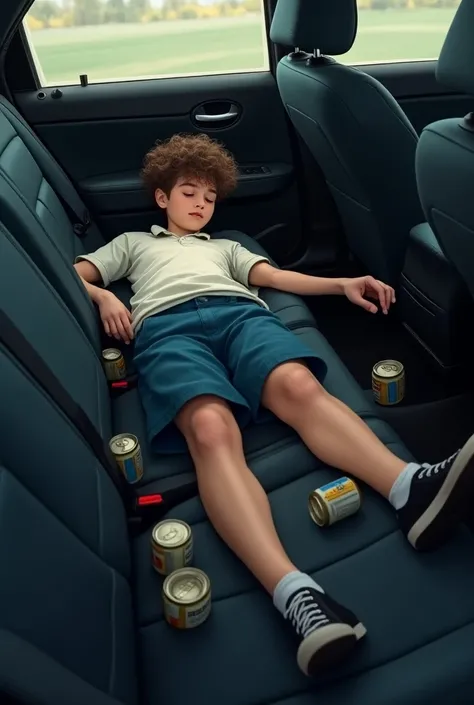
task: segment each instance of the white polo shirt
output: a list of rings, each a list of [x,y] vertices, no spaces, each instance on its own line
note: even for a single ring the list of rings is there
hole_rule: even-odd
[[[133,294],[131,301],[133,328],[137,332],[145,318],[200,296],[243,296],[267,308],[266,304],[258,297],[258,289],[249,286],[248,276],[255,263],[269,261],[264,257],[252,253],[235,241],[223,239],[212,239],[205,232],[179,237],[154,224],[149,232],[130,232],[122,234],[93,253],[77,257],[76,261],[87,260],[94,264],[100,272],[105,287],[112,282],[125,277],[131,282]]]

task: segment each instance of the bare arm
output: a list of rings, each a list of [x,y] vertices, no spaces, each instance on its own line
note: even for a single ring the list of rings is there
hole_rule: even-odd
[[[123,340],[127,345],[133,339],[134,335],[131,323],[132,319],[130,311],[124,305],[114,294],[106,289],[95,285],[95,282],[102,283],[102,278],[97,266],[86,260],[73,264],[85,288],[93,302],[97,304],[106,334],[112,336],[118,340]]]
[[[387,313],[392,303],[395,303],[395,292],[391,287],[370,276],[351,278],[326,278],[313,276],[291,271],[280,270],[263,261],[252,267],[249,277],[249,285],[257,287],[268,287],[300,295],[344,295],[353,303],[372,313],[377,313],[377,307],[367,299],[374,299],[379,302],[383,312]]]
[[[102,288],[93,284],[98,283],[102,283],[102,278],[99,271],[95,265],[88,261],[84,260],[74,264],[74,266],[86,290],[93,301],[98,304],[105,290]]]
[[[250,285],[257,287],[269,287],[300,295],[325,295],[344,294],[344,284],[349,280],[317,277],[303,274],[297,272],[278,269],[265,262],[260,262],[255,265],[250,272],[249,281]]]

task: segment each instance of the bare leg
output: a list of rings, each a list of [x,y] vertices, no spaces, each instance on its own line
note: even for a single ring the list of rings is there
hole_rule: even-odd
[[[284,551],[275,529],[267,496],[260,484],[246,464],[242,446],[241,434],[232,413],[224,400],[210,396],[201,396],[191,401],[181,410],[176,419],[176,424],[185,437],[196,468],[200,497],[211,522],[219,535],[256,577],[271,595],[282,577],[296,569]]]
[[[387,498],[395,481],[406,466],[406,462],[393,455],[373,433],[365,423],[345,405],[325,391],[306,366],[298,362],[290,362],[277,367],[268,377],[262,394],[262,404],[268,408],[282,420],[295,429],[308,447],[316,456],[331,466],[353,475],[366,483]]]

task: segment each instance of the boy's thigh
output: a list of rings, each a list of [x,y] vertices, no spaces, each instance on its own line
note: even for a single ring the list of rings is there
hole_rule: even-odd
[[[261,311],[249,310],[249,315],[242,318],[232,325],[228,336],[227,353],[227,364],[230,371],[233,385],[247,401],[255,419],[259,411],[263,387],[270,373],[282,363],[298,360],[304,361],[316,377],[322,382],[326,373],[326,365],[316,352],[307,346],[271,312],[261,309]]]
[[[192,399],[205,395],[210,395],[224,399],[229,403],[237,418],[244,423],[250,418],[248,403],[232,384],[227,370],[224,365],[214,354],[204,340],[182,334],[161,337],[151,335],[145,339],[141,334],[134,360],[138,375],[138,383],[141,400],[145,411],[149,439],[154,445],[157,438],[166,427],[173,422],[180,410]]]

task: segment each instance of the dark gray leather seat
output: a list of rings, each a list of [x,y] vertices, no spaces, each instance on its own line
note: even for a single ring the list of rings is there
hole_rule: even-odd
[[[164,622],[161,595],[162,578],[150,566],[150,529],[133,538],[128,534],[126,513],[119,494],[99,461],[71,423],[13,355],[0,345],[0,386],[4,403],[0,405],[1,448],[0,453],[0,701],[24,705],[155,705],[162,702],[168,705],[223,703],[227,705],[257,705],[261,703],[354,705],[354,698],[365,705],[441,705],[448,700],[454,705],[468,703],[474,687],[472,664],[474,656],[474,539],[466,529],[438,553],[417,556],[397,529],[395,515],[388,502],[365,487],[363,507],[358,515],[324,531],[313,525],[306,508],[309,491],[340,475],[313,457],[295,437],[287,433],[274,434],[270,446],[255,431],[252,467],[267,489],[278,531],[292,560],[358,613],[370,631],[358,651],[345,665],[315,683],[301,674],[296,664],[294,638],[266,594],[216,535],[197,497],[174,507],[166,516],[184,519],[193,527],[196,565],[210,575],[214,607],[207,623],[187,633],[172,629]],[[90,342],[56,291],[12,236],[0,224],[0,305],[86,410],[104,435],[112,433],[111,405],[102,371]],[[389,428],[374,419],[381,438],[403,457],[411,457]],[[338,382],[349,386],[349,378],[344,373]]]
[[[420,196],[426,216],[445,254],[454,265],[474,297],[474,210],[473,193],[474,171],[474,112],[464,117],[442,120],[429,125],[423,130],[417,152],[416,167]],[[455,92],[467,93],[473,96],[472,106],[474,111],[474,5],[471,0],[464,0],[458,10],[446,39],[438,62],[437,75],[439,82]]]
[[[307,145],[322,170],[339,212],[350,249],[366,268],[368,273],[393,285],[397,285],[411,228],[424,220],[417,192],[415,176],[415,154],[418,138],[412,125],[391,94],[376,80],[358,69],[337,63],[332,57],[344,54],[350,49],[356,36],[357,24],[356,0],[278,0],[271,28],[271,38],[276,43],[315,53],[311,58],[295,51],[280,61],[277,72],[277,80],[282,99],[293,125]]]
[[[13,696],[23,705],[184,705],[281,703],[287,705],[353,705],[354,699],[367,705],[440,705],[448,700],[454,705],[468,702],[474,685],[472,662],[474,655],[474,539],[465,529],[444,549],[428,556],[416,555],[398,531],[390,504],[365,487],[362,512],[326,531],[318,530],[306,512],[309,491],[340,475],[314,457],[289,429],[276,422],[249,428],[245,439],[248,461],[267,491],[279,533],[292,560],[323,583],[336,597],[353,608],[368,627],[369,635],[354,658],[316,684],[299,673],[291,633],[255,580],[218,538],[196,497],[174,507],[169,516],[189,521],[195,537],[195,564],[207,572],[212,582],[213,611],[206,624],[185,634],[171,628],[163,620],[160,579],[150,564],[150,528],[134,538],[128,534],[125,507],[104,468],[72,424],[14,356],[0,345],[1,432],[0,464],[0,703]],[[100,336],[95,314],[70,265],[74,254],[91,247],[74,237],[63,204],[18,132],[5,141],[0,122],[0,263],[0,308],[5,311],[106,439],[114,432],[130,430],[144,436],[140,405],[135,390],[112,400],[99,362]],[[378,420],[373,407],[316,328],[298,299],[267,291],[269,303],[295,323],[294,332],[318,349],[329,365],[327,387],[359,412],[388,446],[409,461],[410,454],[387,424]],[[163,480],[191,468],[187,456],[151,457],[144,442],[145,482]],[[88,236],[100,242],[100,233],[93,228]],[[72,186],[61,180],[62,196]],[[10,228],[1,223],[4,213]]]

